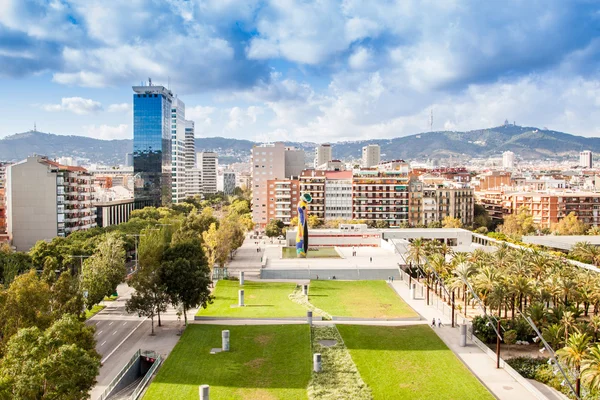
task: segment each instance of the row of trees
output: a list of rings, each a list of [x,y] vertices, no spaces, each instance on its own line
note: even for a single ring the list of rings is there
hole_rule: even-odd
[[[498,227],[498,231],[506,235],[515,240],[520,240],[522,236],[533,234],[539,232],[543,234],[568,235],[596,235],[600,234],[600,227],[591,227],[579,219],[575,212],[571,212],[550,228],[540,228],[535,224],[533,216],[528,208],[524,206],[515,213],[504,218],[503,224]]]
[[[558,353],[562,361],[571,368],[576,381],[582,378],[586,389],[595,395],[600,394],[600,345],[597,341],[600,330],[600,277],[594,272],[577,268],[550,254],[534,250],[509,248],[506,244],[499,246],[495,252],[489,253],[478,250],[470,254],[464,253],[452,254],[447,246],[438,242],[416,239],[410,245],[408,259],[413,264],[415,276],[419,270],[423,274],[426,285],[446,300],[450,300],[446,292],[455,294],[459,309],[468,316],[471,303],[471,314],[474,318],[474,329],[484,340],[495,341],[495,332],[487,323],[487,319],[474,316],[481,313],[494,314],[501,319],[508,338],[514,335],[515,340],[526,340],[531,342],[535,336],[533,331],[523,316],[530,317],[554,349],[561,349]],[[482,308],[479,312],[474,310],[480,299]]]

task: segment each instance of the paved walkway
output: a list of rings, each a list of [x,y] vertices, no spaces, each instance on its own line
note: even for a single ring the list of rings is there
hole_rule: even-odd
[[[435,308],[427,305],[424,299],[411,300],[407,284],[402,281],[394,281],[391,285],[402,298],[416,311],[424,317],[426,321],[430,321],[434,318],[440,318],[445,325],[440,328],[432,328],[436,333],[444,342],[463,362],[480,381],[500,400],[533,400],[537,399],[534,395],[518,382],[503,369],[497,369],[494,361],[478,347],[472,343],[467,343],[467,347],[460,347],[460,334],[459,329],[451,327],[451,321]]]

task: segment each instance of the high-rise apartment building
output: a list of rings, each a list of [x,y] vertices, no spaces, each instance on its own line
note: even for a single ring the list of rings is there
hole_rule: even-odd
[[[124,166],[127,167],[133,167],[133,153],[126,153],[125,157],[125,161]]]
[[[173,96],[171,91],[162,86],[153,86],[150,82],[149,86],[134,86],[133,104],[134,124],[133,128],[134,140],[133,146],[134,162],[134,198],[137,204],[147,204],[155,206],[169,205],[172,201],[172,137],[171,129]]]
[[[93,177],[83,167],[64,166],[40,156],[33,156],[13,165],[8,170],[6,187],[7,209],[7,230],[13,245],[20,251],[27,251],[39,240],[49,240],[58,236],[64,237],[73,232],[92,228],[96,226],[96,209],[93,203]]]
[[[409,178],[407,174],[401,171],[356,170],[353,175],[353,187],[352,191],[353,199],[353,219],[360,219],[378,221],[387,221],[392,228],[408,222],[409,202]]]
[[[593,166],[593,155],[592,151],[588,150],[580,152],[579,165],[580,167],[585,168],[592,168]]]
[[[428,226],[429,224],[442,222],[447,217],[459,218],[464,226],[472,226],[474,217],[474,194],[473,189],[464,184],[448,185],[427,185],[420,181],[411,180],[410,187],[410,205],[409,224],[412,226]]]
[[[362,147],[362,167],[369,168],[378,165],[380,161],[380,146],[376,144],[373,144]]]
[[[332,160],[332,148],[330,144],[320,144],[315,149],[315,154],[314,163],[313,167],[316,169]]]
[[[5,186],[6,172],[8,165],[6,164],[0,163],[0,243],[8,241],[8,237],[6,234],[6,207]]]
[[[196,161],[195,138],[195,125],[194,121],[186,120],[185,123],[185,159],[186,181],[186,196],[192,196],[193,189],[190,180],[192,176],[191,170],[196,168]]]
[[[186,162],[186,133],[185,104],[181,100],[176,97],[173,100],[171,111],[171,127],[172,149],[172,202],[177,203],[182,202],[186,197]]]
[[[187,193],[188,197],[202,195],[203,191],[202,182],[202,168],[193,168],[188,170],[187,171],[187,182],[188,184],[187,189]]]
[[[252,150],[252,179],[251,183],[252,193],[252,212],[253,220],[258,226],[262,227],[266,226],[268,219],[268,212],[267,205],[268,195],[267,180],[282,179],[300,175],[305,166],[304,156],[304,151],[293,148],[287,147],[281,142],[277,142],[273,144],[265,144],[258,146],[254,146]]]
[[[353,203],[352,194],[352,171],[327,171],[325,174],[325,220],[352,220],[352,207]]]
[[[201,171],[202,189],[202,194],[213,194],[217,192],[217,154],[213,152],[198,152],[197,155],[197,159],[198,167]]]
[[[513,169],[514,167],[515,156],[513,152],[509,151],[505,151],[502,156],[503,168],[506,169]]]
[[[267,181],[268,194],[267,201],[267,224],[272,219],[280,220],[286,225],[290,225],[291,219],[297,216],[297,206],[300,194],[300,181],[293,179],[273,179]]]
[[[225,195],[232,195],[234,192],[236,185],[236,176],[235,172],[229,171],[224,171],[223,174],[223,191]]]

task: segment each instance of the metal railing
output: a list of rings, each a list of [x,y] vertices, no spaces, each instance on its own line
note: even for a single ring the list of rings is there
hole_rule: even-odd
[[[139,358],[141,354],[141,350],[140,349],[134,354],[130,360],[121,370],[117,375],[110,383],[102,394],[97,400],[106,400],[111,393],[114,388],[119,382],[124,375],[130,368]]]
[[[150,368],[146,374],[143,379],[134,391],[130,397],[130,400],[138,400],[143,392],[146,386],[152,377],[155,372],[162,362],[162,358],[159,354]]]

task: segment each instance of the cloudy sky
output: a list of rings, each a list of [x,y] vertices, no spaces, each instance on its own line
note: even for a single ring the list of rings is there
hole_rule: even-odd
[[[168,85],[186,104],[187,118],[196,121],[196,136],[223,136],[256,140],[297,139],[317,142],[403,136],[429,130],[429,115],[433,109],[435,130],[466,130],[501,125],[506,118],[520,125],[544,127],[585,136],[597,136],[600,132],[600,4],[594,1],[532,0],[524,1],[380,0],[268,0],[0,0],[0,137],[31,129],[35,121],[39,131],[109,139],[132,137],[132,87],[151,77],[154,83]]]

